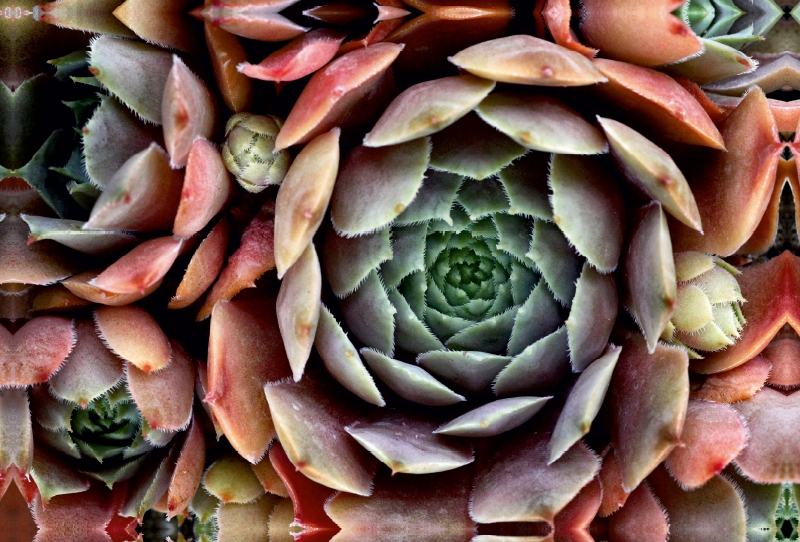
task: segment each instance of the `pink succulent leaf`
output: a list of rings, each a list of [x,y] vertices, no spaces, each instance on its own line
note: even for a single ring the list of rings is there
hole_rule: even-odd
[[[276,150],[284,149],[293,145],[306,142],[340,124],[353,107],[378,87],[385,72],[403,49],[402,45],[384,42],[345,54],[314,75],[304,89],[291,111],[275,142]]]
[[[160,283],[177,258],[183,245],[183,240],[168,236],[145,241],[123,256],[98,275],[92,282],[93,285],[106,291],[119,294],[144,293],[154,285]]]
[[[552,432],[541,428],[542,421],[532,427],[532,422],[507,435],[497,452],[491,456],[479,457],[477,464],[478,469],[471,498],[472,502],[470,516],[479,523],[546,521],[552,523],[558,513],[562,511],[584,486],[594,478],[600,467],[599,459],[582,443],[574,446],[553,464],[548,465],[548,444]]]
[[[252,469],[265,491],[274,495],[281,497],[288,498],[289,494],[287,488],[272,462],[268,453],[256,464],[251,465]],[[280,445],[277,442],[272,444],[272,447]],[[291,468],[294,469],[293,465]]]
[[[665,464],[672,475],[683,487],[693,489],[702,485],[724,469],[739,453],[746,445],[748,438],[747,430],[744,422],[733,407],[723,404],[704,401],[691,400],[688,406],[681,438],[683,446],[675,448],[667,458]]]
[[[599,480],[596,478],[583,487],[576,497],[560,512],[554,518],[554,536],[555,542],[595,542],[589,531],[590,525],[596,516],[602,497],[602,490]]]
[[[611,515],[608,521],[608,537],[610,542],[666,542],[669,534],[669,526],[668,519],[660,503],[654,496],[647,483],[642,483],[634,490],[627,499],[622,509]]]
[[[426,418],[402,413],[381,410],[375,412],[345,429],[355,440],[392,470],[393,475],[397,473],[422,474],[441,472],[458,468],[472,462],[474,458],[471,442],[454,438],[449,436],[436,434],[435,429],[439,424]]]
[[[31,413],[41,427],[50,431],[56,432],[71,428],[71,415],[75,405],[61,400],[52,392],[52,388],[46,384],[31,386],[29,389]],[[56,376],[64,371],[62,369]]]
[[[339,493],[325,505],[325,511],[342,530],[332,539],[338,542],[355,542],[365,540],[380,542],[468,542],[475,536],[475,523],[470,519],[469,510],[470,472],[463,469],[424,476],[428,483],[421,484],[414,475],[404,474],[390,475],[388,469],[381,469],[376,480],[374,493],[370,498],[346,493]]]
[[[210,142],[203,138],[197,138],[192,142],[187,158],[185,175],[178,207],[173,228],[173,234],[179,237],[188,238],[200,231],[231,201],[235,194],[236,187],[222,160],[221,154]]]
[[[58,316],[43,316],[28,321],[13,334],[4,327],[0,327],[0,386],[25,386],[47,381],[59,368],[73,349],[75,342],[74,322],[70,319]]]
[[[175,296],[169,301],[168,309],[179,309],[186,308],[202,296],[214,282],[225,263],[231,228],[229,219],[223,217],[202,242],[191,258],[184,275],[176,291]]]
[[[215,99],[203,81],[191,72],[179,56],[174,55],[172,67],[166,81],[161,108],[161,121],[163,126],[166,149],[170,156],[170,164],[174,169],[185,166],[190,152],[196,139],[201,138],[207,139],[212,137],[217,118],[217,105]]]
[[[86,32],[105,34],[129,38],[134,37],[134,33],[121,22],[113,16],[112,11],[109,7],[119,5],[112,1],[104,0],[59,0],[38,6],[38,20],[45,23]]]
[[[99,484],[92,484],[88,490],[75,495],[70,494],[58,496],[51,499],[46,507],[38,497],[33,504],[33,515],[39,529],[35,542],[54,542],[60,540],[79,540],[87,542],[111,542],[112,539],[106,530],[115,514],[114,503],[108,490]]]
[[[235,453],[231,452],[224,455],[211,464],[203,475],[203,488],[223,503],[249,503],[264,495],[265,491],[252,469],[248,461]]]
[[[688,178],[705,225],[703,235],[671,219],[670,227],[676,251],[696,250],[727,256],[736,252],[755,232],[767,208],[773,192],[779,158],[784,146],[779,140],[777,129],[764,93],[757,87],[745,97],[739,105],[721,124],[721,130],[728,153],[700,150],[693,160],[700,160],[704,167],[693,169]],[[734,208],[737,214],[733,218],[729,214]],[[720,193],[719,187],[724,183],[725,191]]]
[[[28,397],[26,388],[2,388],[0,392],[0,475],[8,476],[10,468],[17,468],[24,477],[30,471],[33,458],[33,438],[31,424],[31,416],[28,404]]]
[[[315,138],[303,148],[293,162],[284,178],[275,202],[275,258],[280,279],[301,255],[317,231],[324,217],[334,188],[339,166],[339,129],[334,129]]]
[[[247,60],[247,54],[243,46],[237,37],[207,21],[204,21],[204,30],[206,43],[217,85],[226,105],[232,112],[237,113],[250,110],[253,102],[253,85],[250,79],[237,71],[236,67]]]
[[[655,495],[663,506],[669,521],[669,540],[676,542],[688,542],[698,540],[704,540],[710,542],[744,542],[746,538],[746,512],[737,487],[730,481],[721,475],[717,475],[700,487],[691,491],[685,491],[672,479],[664,467],[660,467],[649,477],[649,482]]]
[[[329,488],[315,482],[296,469],[290,460],[280,442],[276,442],[270,449],[268,460],[280,478],[292,502],[294,509],[294,522],[309,530],[337,530],[336,525],[326,513],[323,507],[336,492]]]
[[[771,363],[765,357],[757,356],[756,357],[732,369],[708,375],[699,387],[693,388],[690,395],[691,399],[695,399],[725,403],[733,403],[751,398],[770,380],[773,373]]]
[[[366,496],[370,494],[374,466],[376,462],[343,428],[359,419],[361,405],[352,401],[340,386],[327,377],[322,380],[307,374],[299,383],[285,382],[266,386],[264,390],[279,439],[288,457],[299,471],[314,481],[330,488]]]
[[[323,67],[335,57],[345,36],[342,32],[331,29],[318,29],[299,36],[282,48],[266,57],[262,62],[256,65],[247,63],[238,64],[238,71],[249,77],[267,81],[283,82],[296,80],[311,74]]]
[[[124,375],[124,362],[107,348],[98,336],[93,322],[88,319],[78,319],[75,324],[76,336],[75,346],[59,371],[49,379],[49,387],[56,396],[85,408],[89,403],[118,384]]]
[[[172,339],[171,344],[172,359],[168,366],[158,371],[144,372],[131,363],[127,367],[127,380],[130,392],[144,418],[152,429],[171,431],[181,430],[190,424],[194,394],[195,368],[190,357],[176,341]]]
[[[701,216],[694,197],[685,177],[668,153],[634,130],[622,123],[611,119],[598,117],[598,121],[602,127],[609,142],[612,154],[629,180],[642,189],[652,198],[660,202],[665,211],[690,228],[702,232]]]
[[[558,45],[579,53],[589,58],[594,58],[599,51],[581,44],[571,26],[573,18],[572,11],[569,0],[547,0],[542,13],[545,22],[554,40]]]
[[[86,170],[92,183],[100,187],[106,187],[114,175],[132,155],[145,150],[153,143],[161,144],[161,130],[140,120],[118,100],[112,97],[105,97],[90,119],[82,129],[84,153]]]
[[[212,412],[234,449],[253,464],[258,463],[276,434],[273,422],[274,413],[270,413],[263,389],[265,384],[282,380],[292,374],[280,335],[273,297],[252,297],[228,302],[224,301],[217,304],[212,315],[208,355],[208,384],[205,402],[211,405]]]
[[[170,518],[185,511],[200,486],[206,457],[206,449],[205,438],[200,424],[195,413],[185,435],[168,490],[168,511],[167,516]]]
[[[33,301],[32,311],[36,312],[41,311],[50,311],[54,312],[67,311],[83,308],[91,305],[92,303],[75,295],[61,284],[55,284],[42,288],[37,294]]]
[[[637,211],[632,223],[630,238],[624,258],[624,274],[628,306],[646,338],[648,349],[652,351],[674,312],[677,295],[677,287],[671,241],[665,216],[659,203],[653,202]]]
[[[29,227],[20,215],[1,215],[5,217],[0,222],[0,258],[4,263],[0,270],[0,284],[13,283],[20,283],[32,285],[47,285],[63,279],[82,270],[79,259],[75,258],[76,253],[65,247],[49,242],[28,245]]]
[[[778,391],[765,387],[750,399],[732,405],[744,420],[749,432],[749,438],[745,447],[736,457],[735,461],[741,472],[750,479],[760,483],[772,483],[800,481],[800,464],[797,453],[800,448],[800,441],[786,420],[793,418],[800,408],[800,395],[796,394],[785,395]]]
[[[618,299],[616,282],[612,276],[601,274],[587,262],[584,266],[576,285],[576,290],[569,316],[565,323],[567,327],[570,358],[573,371],[582,371],[601,355],[605,349],[618,313]]]
[[[622,344],[622,353],[615,368],[608,393],[608,406],[610,415],[611,440],[620,465],[623,487],[627,492],[635,489],[648,474],[679,444],[687,407],[689,390],[688,373],[688,359],[686,351],[658,344],[653,354],[649,354],[644,339],[638,335],[633,335]]]
[[[299,381],[303,374],[313,346],[320,314],[320,301],[322,286],[322,273],[314,244],[310,242],[300,257],[288,270],[283,278],[276,303],[278,322],[285,349],[292,371],[294,380]]]
[[[516,35],[490,40],[464,49],[449,59],[456,66],[473,74],[500,82],[542,86],[584,86],[603,82],[607,79],[593,66],[591,61],[580,54],[545,40],[526,35]]]
[[[269,42],[291,40],[310,29],[300,26],[278,13],[283,8],[293,4],[298,0],[278,0],[250,6],[249,3],[229,2],[220,2],[207,5],[202,12],[203,17],[209,22],[235,35],[256,40]]]
[[[121,306],[133,303],[153,293],[160,285],[162,281],[157,281],[143,292],[137,292],[125,294],[113,293],[98,287],[93,284],[94,279],[98,277],[102,270],[82,272],[60,282],[72,295],[89,302],[109,306]]]
[[[596,87],[600,94],[626,111],[626,115],[634,121],[634,129],[641,125],[663,137],[695,145],[701,145],[724,151],[726,144],[720,132],[706,112],[693,96],[670,76],[648,68],[607,59],[596,59],[592,62],[608,80],[607,84]]]
[[[127,305],[118,307],[98,307],[94,312],[94,318],[99,336],[111,351],[124,360],[128,361],[144,372],[158,371],[167,367],[170,363],[172,354],[169,340],[157,322],[146,310],[134,305]]]
[[[111,178],[93,207],[89,220],[83,227],[89,229],[117,229],[143,231],[171,231],[180,200],[183,172],[170,168],[168,155],[157,145],[153,142],[148,148],[130,157]]]
[[[800,372],[797,366],[797,360],[800,359],[800,341],[793,338],[774,339],[760,354],[772,365],[769,377],[766,382],[771,385],[780,388],[793,388],[800,385]]]
[[[255,281],[262,275],[275,267],[274,246],[274,229],[275,205],[272,200],[267,200],[242,233],[239,248],[229,257],[226,265],[207,297],[205,302],[199,312],[197,319],[201,320],[210,316],[214,307],[218,302],[229,300],[244,289],[255,287]]]
[[[158,124],[162,122],[161,104],[166,82],[173,63],[171,53],[155,46],[130,40],[124,40],[108,36],[102,36],[93,41],[90,50],[90,71],[106,88],[139,116],[148,121]],[[130,75],[137,74],[136,78]]]
[[[612,514],[621,508],[632,493],[624,490],[621,468],[615,452],[613,448],[609,447],[605,453],[599,475],[599,479],[603,490],[602,501],[598,513],[600,517],[606,517]]]

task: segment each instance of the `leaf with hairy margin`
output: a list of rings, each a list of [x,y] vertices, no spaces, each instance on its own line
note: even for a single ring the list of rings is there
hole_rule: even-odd
[[[454,404],[465,400],[465,398],[449,389],[422,368],[390,358],[372,349],[364,348],[360,351],[369,366],[383,382],[404,399],[420,404],[432,406],[441,406]]]
[[[207,468],[204,474],[202,482],[204,489],[223,503],[244,503],[251,502],[264,495],[264,490],[247,460],[234,453],[230,453],[218,459]]]
[[[417,364],[452,385],[471,393],[478,393],[489,389],[497,374],[510,362],[511,358],[478,351],[461,351],[439,350],[420,354],[417,358]]]
[[[333,229],[329,230],[323,248],[323,261],[326,278],[336,296],[340,298],[344,297],[356,290],[359,286],[369,275],[372,270],[376,269],[385,261],[391,259],[393,255],[390,238],[390,228],[385,228],[377,232],[356,237],[349,238],[338,235]]]
[[[366,280],[360,285],[356,291],[341,301],[340,307],[349,328],[358,339],[363,343],[382,352],[392,354],[394,350],[394,316],[396,309],[392,305],[377,273],[373,270],[367,276]]]
[[[533,261],[541,273],[556,299],[565,307],[570,307],[576,290],[576,282],[580,275],[583,263],[581,258],[558,227],[554,224],[547,221],[536,219],[530,249],[526,255]]]
[[[516,397],[496,400],[470,411],[437,428],[433,433],[462,437],[486,437],[498,435],[522,425],[535,415],[551,397]]]
[[[169,340],[153,316],[142,308],[134,305],[128,305],[119,307],[97,307],[94,312],[94,321],[97,327],[98,334],[111,351],[121,358],[131,363],[144,372],[157,371],[167,367],[171,359],[171,349]]]
[[[496,395],[501,396],[547,389],[558,384],[569,372],[568,340],[566,327],[562,327],[529,346],[519,354],[499,373],[493,384],[493,388]]]

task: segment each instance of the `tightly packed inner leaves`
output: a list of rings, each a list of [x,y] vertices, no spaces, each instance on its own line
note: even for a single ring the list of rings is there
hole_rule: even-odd
[[[492,542],[765,541],[797,539],[800,468],[800,303],[799,178],[800,4],[793,0],[539,0],[391,0],[318,3],[305,0],[61,0],[40,5],[28,1],[1,9],[0,127],[0,463],[0,511],[19,492],[30,506],[38,540],[242,540]]]

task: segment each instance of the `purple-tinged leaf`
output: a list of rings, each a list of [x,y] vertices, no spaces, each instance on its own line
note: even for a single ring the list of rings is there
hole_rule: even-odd
[[[433,433],[462,437],[486,437],[498,435],[522,425],[535,415],[551,397],[516,397],[496,400],[470,411],[437,428]]]
[[[477,351],[460,351],[440,350],[420,354],[415,361],[423,368],[455,387],[476,394],[489,389],[497,374],[510,362],[511,358]]]
[[[570,371],[568,349],[567,327],[561,327],[556,331],[540,339],[526,348],[511,361],[498,375],[493,386],[495,394],[499,396],[516,394],[548,389],[558,384]]]
[[[603,353],[617,318],[618,306],[617,286],[613,276],[600,274],[589,264],[585,263],[580,277],[577,282],[575,295],[569,317],[566,321],[571,362],[573,371],[581,372]]]

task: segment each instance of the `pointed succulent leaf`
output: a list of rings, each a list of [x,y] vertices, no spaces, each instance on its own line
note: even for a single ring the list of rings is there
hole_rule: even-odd
[[[385,402],[369,373],[366,369],[358,354],[356,349],[332,314],[325,306],[321,305],[317,330],[314,341],[315,346],[328,371],[340,384],[366,402],[379,406],[384,406]]]
[[[408,542],[469,542],[475,534],[475,525],[469,516],[469,479],[462,470],[426,475],[424,484],[419,483],[418,477],[406,474],[391,476],[387,469],[382,469],[376,480],[374,494],[368,498],[341,492],[325,504],[325,511],[342,530],[334,536],[335,542],[354,542],[361,540]]]
[[[546,96],[504,92],[493,94],[484,99],[476,109],[479,116],[486,122],[524,147],[539,151],[566,154],[597,154],[607,152],[608,146],[602,134],[572,109],[556,100]]]
[[[533,260],[552,292],[556,300],[566,307],[570,306],[576,290],[576,283],[580,275],[583,263],[580,257],[559,228],[555,224],[542,220],[536,220],[530,249],[526,256]]]
[[[785,421],[794,417],[800,407],[800,398],[795,394],[785,395],[778,391],[765,387],[748,400],[732,405],[744,420],[749,432],[747,444],[735,460],[740,471],[750,479],[759,483],[771,483],[790,482],[797,483],[800,478],[800,464],[797,459],[797,452],[800,448],[800,440],[791,431],[791,425]]]
[[[168,304],[168,309],[181,309],[187,307],[196,301],[213,283],[225,263],[231,227],[228,219],[223,217],[200,244],[190,260],[185,273],[176,291],[175,295]]]
[[[266,492],[282,497],[288,497],[289,495],[286,487],[270,458],[269,453],[256,464],[250,465],[253,471]],[[279,443],[275,442],[270,449],[271,453],[273,447],[279,446]]]
[[[548,0],[545,4],[542,14],[544,21],[554,40],[558,45],[579,53],[591,59],[597,55],[598,51],[586,46],[579,42],[571,25],[573,14],[569,0]]]
[[[712,542],[743,542],[747,539],[746,532],[746,512],[737,487],[723,476],[717,475],[699,488],[689,491],[684,490],[672,479],[664,468],[658,468],[650,478],[651,488],[661,503],[669,520],[669,540],[677,542],[686,542],[703,539]]]
[[[29,243],[44,240],[52,240],[78,251],[92,255],[105,255],[118,252],[131,247],[137,243],[137,237],[127,232],[119,230],[103,230],[83,229],[84,222],[37,216],[21,215],[21,217],[30,228]]]
[[[194,393],[195,370],[191,358],[176,341],[171,340],[172,361],[163,370],[146,373],[130,363],[127,368],[127,379],[131,395],[144,418],[152,429],[175,431],[185,428],[190,423]]]
[[[37,18],[41,22],[75,30],[131,38],[135,34],[112,14],[113,9],[120,3],[115,0],[92,0],[88,2],[84,0],[59,0],[38,6]]]
[[[672,247],[665,216],[659,203],[654,202],[638,211],[631,230],[631,236],[624,259],[626,287],[632,313],[643,332],[650,350],[654,349],[661,334],[667,325],[674,311],[677,295],[677,285],[675,277],[675,266],[672,254]]]
[[[345,35],[337,30],[322,28],[301,35],[285,46],[271,54],[260,63],[256,65],[245,62],[238,64],[237,70],[248,77],[278,83],[297,80],[313,73],[322,68],[335,57],[343,40]]]
[[[385,228],[376,232],[350,238],[338,235],[333,229],[329,230],[323,248],[324,263],[326,278],[335,295],[341,298],[355,291],[374,269],[379,268],[380,264],[393,257],[390,236],[390,228]]]
[[[251,468],[250,464],[244,459],[236,454],[227,454],[217,460],[208,468],[203,476],[203,487],[212,495],[218,498],[223,503],[244,503],[251,502],[263,495],[264,490]]]
[[[84,155],[86,171],[93,184],[104,188],[109,184],[113,176],[131,156],[145,150],[154,142],[158,142],[161,138],[160,130],[146,124],[139,119],[117,100],[112,97],[105,97],[90,119],[82,129]]]
[[[631,113],[638,122],[646,123],[649,129],[654,130],[661,135],[681,142],[724,150],[726,145],[721,134],[709,116],[696,99],[678,83],[666,74],[640,66],[606,59],[594,59],[594,65],[609,79],[608,83],[598,89],[611,100]]]
[[[475,112],[471,112],[453,124],[431,136],[432,146],[430,167],[480,180],[490,177],[524,154],[528,150],[485,122]]]
[[[246,61],[248,57],[243,45],[235,36],[211,23],[204,21],[204,33],[211,63],[218,88],[226,105],[232,112],[236,113],[251,110],[253,100],[253,84],[248,77],[237,71],[237,66]]]
[[[361,353],[369,366],[383,382],[399,395],[407,400],[417,403],[432,406],[450,405],[465,400],[465,398],[449,389],[423,369],[388,357],[375,350],[364,348]]]
[[[420,354],[416,360],[419,365],[451,385],[471,393],[479,393],[490,388],[491,384],[497,375],[509,362],[510,358],[478,351],[460,351],[440,350]]]
[[[76,339],[75,346],[59,371],[50,378],[49,385],[53,393],[59,397],[85,408],[89,403],[115,386],[124,377],[123,361],[113,354],[103,343],[95,330],[94,324],[91,320],[79,319],[75,323]]]
[[[687,354],[681,349],[659,345],[650,355],[644,340],[637,335],[633,335],[622,346],[622,352],[613,374],[608,394],[611,417],[611,438],[620,467],[623,487],[627,492],[635,489],[641,482],[678,444],[685,417],[689,391]]]
[[[180,200],[183,172],[170,169],[168,155],[154,143],[146,149],[130,157],[111,178],[93,208],[89,220],[83,227],[97,229],[120,229],[146,231],[171,231]]]
[[[573,370],[579,373],[602,354],[617,318],[618,306],[617,286],[613,276],[600,274],[586,262],[576,286],[576,292],[566,325],[568,332],[570,358]]]
[[[158,124],[162,123],[162,98],[169,73],[172,66],[172,53],[149,44],[105,36],[93,40],[90,51],[90,71],[110,92],[145,120]],[[134,78],[130,74],[138,74]]]
[[[45,287],[34,297],[32,311],[53,311],[66,310],[68,311],[89,306],[92,303],[80,298],[68,290],[61,284],[57,284]]]
[[[513,215],[522,215],[551,221],[553,217],[548,192],[549,155],[533,152],[526,155],[501,171],[498,176],[502,183],[510,203],[509,213]]]
[[[434,430],[438,424],[422,417],[392,412],[380,411],[375,415],[361,420],[350,426],[346,427],[346,431],[360,444],[391,469],[393,473],[426,474],[456,469],[473,461],[472,446],[469,442],[435,434]]]
[[[578,251],[583,255],[602,273],[608,273],[616,269],[621,252],[625,231],[624,207],[622,198],[612,179],[599,163],[592,158],[575,156],[555,155],[551,162],[550,185],[553,192],[552,201],[555,222]]]
[[[367,233],[386,226],[409,206],[419,191],[429,161],[430,147],[427,139],[421,138],[400,144],[376,149],[360,146],[350,152],[344,161],[332,195],[331,208],[331,219],[337,231],[349,236]]]
[[[155,505],[167,491],[174,469],[177,451],[177,447],[173,446],[161,452],[149,453],[136,477],[132,480],[125,501],[119,509],[119,514],[124,516],[135,517],[141,521],[145,513]]]
[[[558,461],[550,465],[547,464],[548,442],[551,436],[550,432],[540,429],[534,431],[528,424],[507,435],[508,439],[493,456],[478,465],[479,471],[475,478],[470,515],[475,521],[482,523],[547,521],[552,522],[554,518],[596,474],[600,465],[594,454],[582,442],[572,448]]]
[[[593,66],[590,60],[580,54],[542,39],[527,35],[516,35],[491,40],[466,48],[448,59],[460,68],[481,77],[501,82],[542,86],[584,86],[606,81],[605,77]]]
[[[559,306],[549,289],[545,281],[540,281],[517,312],[511,336],[509,340],[507,352],[511,357],[519,354],[529,345],[557,330],[564,323],[561,315]]]
[[[549,464],[555,462],[570,448],[588,432],[603,403],[615,368],[621,352],[621,347],[608,348],[605,354],[590,364],[580,376],[571,390],[554,430],[550,446]]]
[[[724,403],[733,403],[749,399],[761,389],[767,381],[772,381],[774,373],[780,373],[780,369],[771,364],[774,360],[769,360],[765,357],[757,356],[741,365],[721,372],[711,374],[706,376],[701,386],[692,390],[690,397],[694,399]],[[763,352],[766,356],[770,347]],[[780,382],[776,382],[777,386],[781,386]]]
[[[310,479],[327,487],[360,495],[370,495],[374,463],[367,452],[345,432],[344,427],[353,422],[359,417],[357,406],[346,399],[342,389],[331,380],[320,381],[307,375],[299,383],[287,382],[268,386],[264,389],[280,442],[293,465]]]
[[[198,314],[197,320],[205,319],[210,315],[217,302],[229,300],[244,289],[255,287],[255,280],[275,267],[274,248],[274,221],[275,205],[273,200],[267,200],[242,233],[239,248],[228,259],[225,267],[211,290]]]
[[[312,77],[295,103],[276,141],[276,150],[284,149],[298,143],[305,143],[314,137],[335,127],[350,111],[361,100],[375,90],[385,72],[403,49],[403,45],[385,42],[347,53],[318,72]]]
[[[564,376],[569,373],[568,336],[566,327],[561,327],[556,331],[537,341],[526,348],[511,361],[498,375],[493,384],[495,394],[499,396],[542,390],[550,388],[558,384]]]
[[[599,0],[588,0],[583,4],[584,12],[582,18],[581,31],[585,42],[590,46],[600,49],[606,57],[646,66],[656,66],[680,60],[698,53],[702,50],[702,42],[685,22],[671,13],[680,4],[673,0],[659,0],[643,5],[635,4],[627,0],[613,0],[606,2]]]
[[[0,327],[0,387],[11,386],[26,386],[47,381],[60,367],[73,349],[75,342],[75,332],[73,320],[59,316],[43,316],[29,320],[13,334],[4,327]]]
[[[743,421],[732,407],[724,404],[693,400],[689,402],[681,438],[683,447],[675,448],[667,458],[665,464],[674,478],[684,487],[693,489],[701,486],[723,470],[739,453],[747,442],[747,432]]]
[[[30,400],[31,405],[30,409],[33,416],[42,427],[52,432],[58,432],[71,429],[71,415],[75,406],[66,401],[61,401],[59,397],[53,393],[52,387],[35,385],[29,388]]]
[[[94,310],[94,317],[98,332],[103,341],[109,349],[123,359],[133,364],[139,369],[146,372],[157,371],[167,367],[171,359],[171,350],[168,338],[154,318],[146,310],[134,305],[128,305],[119,307],[100,307]]]
[[[234,2],[230,7],[223,4],[212,4],[205,7],[201,13],[207,21],[235,35],[261,41],[283,41],[292,39],[304,33],[308,28],[300,26],[278,13],[281,8],[294,4],[297,0],[284,0],[276,2],[269,2],[267,6],[253,9],[246,4],[238,5]]]
[[[282,281],[276,304],[279,328],[295,381],[299,381],[302,376],[312,348],[319,319],[322,278],[318,257],[313,243],[309,243],[300,257],[289,269]]]
[[[38,489],[42,504],[46,506],[53,497],[60,495],[80,493],[87,490],[90,484],[89,480],[74,470],[56,455],[43,446],[36,446],[33,452],[31,475]]]
[[[203,469],[205,465],[206,451],[205,438],[199,422],[195,413],[182,443],[175,468],[168,490],[167,516],[170,518],[185,511],[199,488],[203,474]]]
[[[111,265],[93,280],[93,285],[106,291],[122,294],[133,293],[144,293],[155,284],[160,282],[172,266],[179,254],[183,244],[182,240],[170,236],[149,240],[139,245]]]
[[[601,483],[603,490],[603,495],[601,504],[598,513],[602,517],[606,517],[614,513],[624,506],[627,500],[632,493],[624,490],[621,469],[617,456],[613,447],[609,446],[604,453],[602,466],[598,477]],[[647,487],[646,484],[642,484],[638,487]]]
[[[671,157],[659,147],[637,132],[620,122],[598,116],[598,120],[606,134],[614,157],[621,166],[627,177],[654,199],[661,203],[665,211],[687,226],[702,232],[701,218],[692,191],[680,170]]]
[[[127,27],[132,30],[144,41],[196,54],[200,53],[195,29],[190,19],[185,16],[185,11],[191,7],[192,3],[186,0],[165,3],[158,0],[126,0],[113,10],[113,15]],[[148,17],[143,17],[142,13],[147,13]]]
[[[665,71],[673,75],[688,78],[703,86],[722,80],[750,72],[758,68],[758,62],[753,59],[746,54],[728,45],[712,39],[700,38],[704,48],[702,53],[677,63],[665,67]]]
[[[0,393],[0,473],[6,477],[9,467],[16,466],[22,473],[26,473],[30,470],[33,457],[33,438],[31,426],[31,416],[28,404],[28,396],[25,388],[1,388]]]
[[[396,309],[392,305],[377,273],[373,270],[356,291],[341,302],[340,308],[351,330],[358,340],[372,348],[391,355],[394,350],[394,316]]]
[[[254,297],[249,299],[219,302],[214,309],[211,320],[208,361],[208,394],[205,399],[232,445],[241,455],[255,465],[263,456],[276,433],[263,390],[264,385],[287,377],[292,373],[280,336],[274,299],[267,297]]]
[[[751,236],[757,228],[766,209],[773,191],[779,157],[783,147],[779,140],[776,126],[766,97],[760,89],[754,88],[720,126],[728,153],[715,153],[704,160],[704,167],[695,170],[689,179],[695,187],[693,191],[701,215],[705,220],[704,235],[672,220],[670,226],[676,252],[695,250],[727,256],[737,251]],[[756,157],[744,157],[755,148],[762,149]],[[735,218],[728,215],[733,209],[737,209]],[[719,188],[723,182],[726,188],[722,193]]]
[[[75,253],[66,248],[49,242],[45,242],[28,246],[27,241],[29,229],[23,219],[18,215],[0,215],[5,217],[0,222],[0,261],[5,262],[0,269],[0,284],[15,283],[42,285],[47,285],[67,278],[83,269],[75,257]]]
[[[161,106],[161,122],[163,126],[166,149],[170,156],[170,164],[174,169],[185,166],[194,142],[197,138],[212,138],[217,114],[217,104],[211,93],[203,81],[189,70],[179,56],[173,54],[173,63],[166,81]]]
[[[158,288],[162,282],[158,281],[152,285],[144,292],[137,292],[126,294],[120,294],[109,292],[98,287],[93,284],[94,279],[100,274],[100,271],[89,271],[75,275],[61,282],[71,293],[80,298],[90,302],[108,306],[118,306],[127,305],[135,302],[150,294]]]
[[[516,428],[531,419],[545,404],[551,397],[515,397],[513,398],[501,399],[488,403],[454,419],[436,429],[433,433],[462,437],[485,437],[494,436]]]
[[[339,167],[339,140],[340,130],[336,128],[328,132],[316,137],[304,147],[294,160],[287,173],[278,192],[275,205],[275,258],[279,279],[300,258],[321,224],[333,191]]]
[[[235,195],[235,186],[223,162],[219,151],[208,141],[202,138],[197,138],[192,143],[187,157],[186,170],[179,203],[173,228],[173,234],[178,237],[187,238],[202,230],[227,204]]]
[[[474,108],[494,89],[495,82],[470,75],[462,75],[437,79],[415,85],[407,89],[396,98],[384,112],[372,130],[364,137],[364,145],[368,147],[379,147],[403,143],[438,132],[456,122]]]

